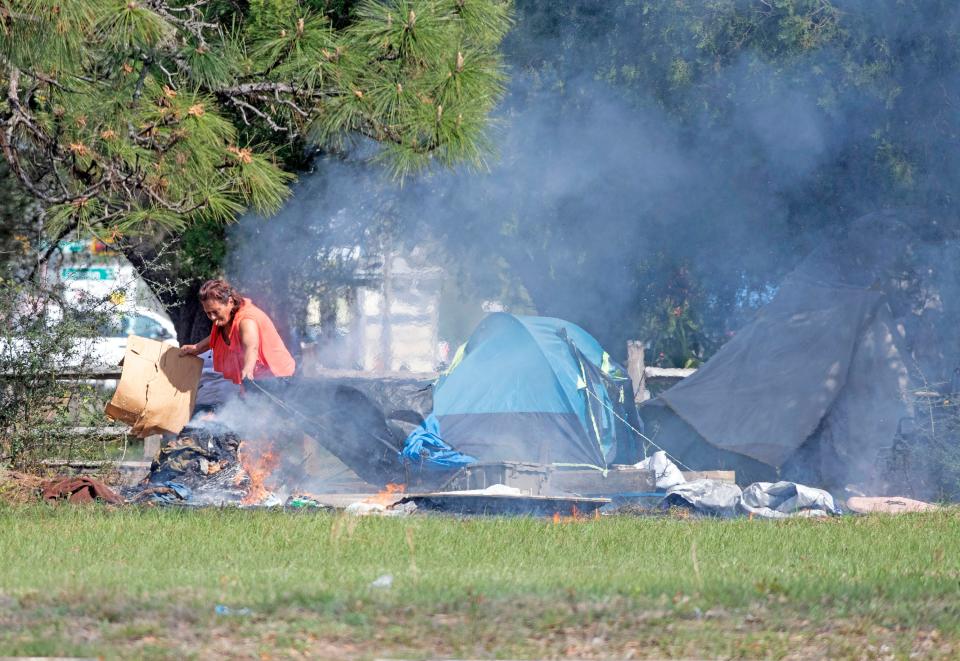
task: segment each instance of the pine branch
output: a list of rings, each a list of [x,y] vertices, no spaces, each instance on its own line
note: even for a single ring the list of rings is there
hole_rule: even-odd
[[[18,181],[49,209],[55,222],[81,227],[156,222],[177,226],[205,213],[222,218],[249,203],[268,211],[282,202],[288,177],[270,156],[271,145],[238,146],[237,132],[264,136],[278,146],[296,139],[334,146],[350,132],[391,145],[384,153],[399,174],[423,165],[432,153],[444,164],[479,153],[485,117],[503,90],[496,48],[510,17],[499,0],[448,3],[431,0],[366,0],[347,29],[335,31],[323,16],[306,12],[296,3],[258,8],[271,16],[253,14],[253,7],[227,9],[211,0],[76,0],[48,14],[27,0],[13,0],[0,7],[4,59],[0,59],[0,78],[5,80],[6,107],[0,118],[0,147]],[[226,15],[240,21],[236,30],[224,28]]]

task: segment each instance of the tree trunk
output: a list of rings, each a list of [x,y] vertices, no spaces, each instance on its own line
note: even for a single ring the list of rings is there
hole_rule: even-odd
[[[176,328],[178,339],[181,344],[194,344],[209,336],[212,328],[212,324],[203,309],[198,297],[199,293],[200,282],[191,283],[186,297],[164,305]]]

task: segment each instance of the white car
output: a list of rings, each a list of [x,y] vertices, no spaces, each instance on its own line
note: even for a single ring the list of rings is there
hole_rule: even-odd
[[[128,336],[133,335],[161,341],[179,347],[176,337],[176,331],[171,321],[165,316],[149,310],[137,308],[122,314],[117,323],[110,324],[108,328],[103,329],[103,336],[84,338],[81,352],[92,365],[115,366],[119,364],[125,355]]]
[[[69,357],[63,357],[55,363],[66,368],[93,367],[114,367],[120,364],[126,352],[128,336],[135,335],[168,343],[174,346],[179,346],[173,324],[166,316],[145,308],[134,308],[119,313],[110,323],[104,325],[96,336],[77,338]],[[15,355],[29,350],[25,340],[18,338],[0,338],[0,352],[5,353],[11,350]]]

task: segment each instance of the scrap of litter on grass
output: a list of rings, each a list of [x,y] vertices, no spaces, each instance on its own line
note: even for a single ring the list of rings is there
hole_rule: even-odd
[[[248,616],[252,614],[252,609],[244,607],[240,608],[235,608],[222,604],[217,604],[214,608],[215,615],[228,616]]]
[[[374,588],[383,589],[387,589],[392,587],[393,581],[393,576],[390,574],[385,574],[378,577],[378,578],[371,582],[370,587]]]

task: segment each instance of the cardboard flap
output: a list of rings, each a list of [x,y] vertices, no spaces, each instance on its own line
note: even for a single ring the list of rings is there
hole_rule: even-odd
[[[136,336],[129,336],[120,381],[112,399],[104,411],[108,417],[130,425],[135,436],[142,437],[158,433],[179,433],[191,418],[203,364],[201,359],[193,356],[179,356],[179,348],[158,341]]]

